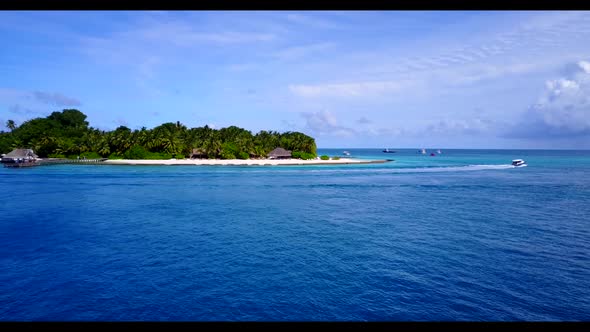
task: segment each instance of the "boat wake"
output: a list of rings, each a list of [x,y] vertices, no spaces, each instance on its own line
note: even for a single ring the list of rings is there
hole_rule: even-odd
[[[438,172],[450,172],[467,171],[490,170],[494,170],[509,169],[516,168],[515,166],[508,164],[499,164],[495,165],[477,165],[455,166],[427,167],[417,168],[402,168],[389,170],[396,173],[415,173]]]
[[[365,173],[369,174],[400,173],[427,173],[450,172],[480,171],[487,170],[503,170],[507,169],[520,168],[524,166],[515,166],[508,164],[480,164],[478,165],[448,166],[404,167],[399,167],[359,168],[355,167],[337,168],[332,167],[320,169],[309,168],[296,170],[289,167],[311,167],[309,166],[281,166],[285,168],[280,168],[260,170],[242,168],[242,172],[255,173],[264,173],[289,174],[287,173],[299,174],[303,172],[314,174],[338,174]],[[237,170],[225,171],[234,174]],[[220,170],[215,173],[225,173]]]

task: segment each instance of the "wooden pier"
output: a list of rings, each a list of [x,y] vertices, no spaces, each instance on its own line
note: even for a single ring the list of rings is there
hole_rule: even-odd
[[[108,158],[92,159],[67,159],[57,158],[55,159],[51,158],[49,159],[44,159],[37,161],[41,166],[53,165],[60,164],[98,164],[108,160]]]
[[[20,162],[8,163],[4,163],[4,167],[15,168],[27,167],[42,166],[56,165],[61,164],[101,164],[109,158],[91,159],[74,159],[52,158],[44,159],[32,161]]]
[[[10,168],[14,168],[31,167],[38,166],[40,165],[36,162],[32,161],[28,161],[24,162],[20,162],[8,163],[4,163],[4,167]]]

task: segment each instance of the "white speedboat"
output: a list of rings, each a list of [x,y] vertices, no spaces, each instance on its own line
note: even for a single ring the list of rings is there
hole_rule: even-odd
[[[343,151],[343,155],[350,156],[350,152],[346,151]]]
[[[520,159],[514,159],[516,160],[512,160],[512,166],[519,167],[527,166],[527,165],[524,160]]]

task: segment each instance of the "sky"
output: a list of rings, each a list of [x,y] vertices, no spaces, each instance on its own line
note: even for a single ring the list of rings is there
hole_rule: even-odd
[[[207,125],[217,129],[233,125],[249,130],[299,131],[314,137],[319,148],[415,148],[590,149],[590,11],[162,11],[1,11],[0,18],[0,126],[10,119],[18,123],[73,107],[85,113],[92,127],[110,131],[122,125],[133,129],[152,128],[163,123],[179,121],[190,128]]]

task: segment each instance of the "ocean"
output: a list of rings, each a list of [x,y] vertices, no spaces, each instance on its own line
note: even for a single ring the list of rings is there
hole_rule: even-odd
[[[428,150],[425,156],[416,149],[400,149],[395,153],[383,153],[380,149],[343,149],[318,149],[319,155],[340,156],[347,150],[353,158],[395,160],[384,164],[300,166],[155,166],[57,165],[17,169],[0,168],[0,321],[328,321],[332,322],[415,321],[589,321],[590,313],[590,151],[520,150]],[[520,157],[529,166],[514,168],[509,163]]]

